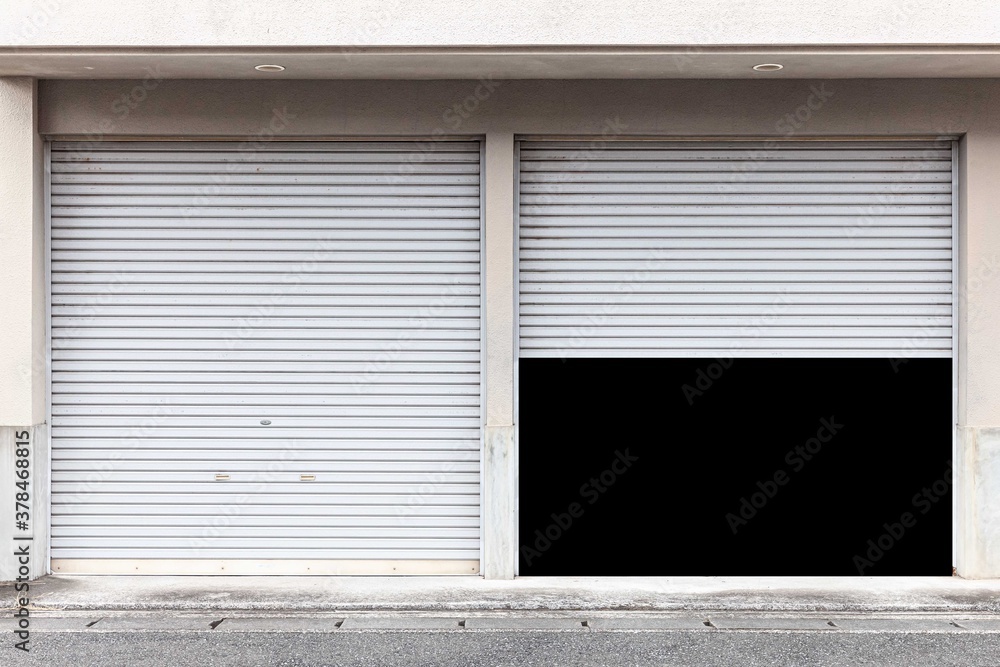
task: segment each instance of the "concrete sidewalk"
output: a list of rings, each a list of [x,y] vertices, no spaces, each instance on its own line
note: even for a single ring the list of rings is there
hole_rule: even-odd
[[[477,577],[317,577],[196,576],[182,577],[62,576],[48,576],[30,584],[31,609],[58,611],[148,611],[197,612],[255,611],[273,613],[348,612],[469,612],[502,610],[599,611],[657,612],[694,610],[700,612],[778,612],[795,614],[819,611],[837,613],[871,612],[918,613],[1000,613],[1000,580],[976,581],[952,577],[926,578],[729,578],[723,577],[699,578],[519,578],[512,581],[487,581]],[[2,604],[9,605],[15,598],[12,583],[0,585]]]

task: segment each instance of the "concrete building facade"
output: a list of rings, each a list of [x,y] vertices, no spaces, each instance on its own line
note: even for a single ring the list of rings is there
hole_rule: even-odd
[[[955,217],[951,242],[913,260],[947,261],[954,278],[947,323],[955,368],[954,565],[959,577],[1000,578],[1000,188],[1000,11],[994,2],[848,2],[817,14],[812,2],[748,3],[731,0],[663,9],[659,3],[505,2],[469,6],[452,3],[318,2],[134,3],[112,10],[102,2],[8,2],[0,12],[0,271],[5,323],[0,329],[0,479],[10,500],[0,511],[0,539],[7,547],[31,543],[30,577],[56,573],[478,574],[493,579],[514,578],[517,567],[517,364],[519,353],[519,158],[522,142],[573,141],[594,153],[647,142],[782,151],[784,146],[847,146],[880,151],[951,151],[949,216]],[[188,261],[169,252],[192,252],[207,261],[230,246],[170,245],[173,241],[217,237],[170,234],[219,206],[254,221],[252,206],[296,208],[282,220],[307,220],[312,206],[376,207],[390,223],[373,246],[349,246],[373,275],[385,275],[402,252],[438,253],[437,282],[474,272],[451,302],[413,302],[436,317],[464,319],[473,333],[441,345],[393,351],[394,332],[384,332],[389,363],[458,363],[479,387],[466,394],[434,392],[450,408],[433,427],[475,442],[428,448],[428,466],[388,460],[379,444],[353,447],[360,467],[309,474],[301,465],[276,471],[307,485],[328,473],[361,496],[388,494],[379,503],[413,507],[413,495],[436,499],[373,527],[350,516],[335,530],[323,522],[294,524],[334,543],[336,557],[286,559],[238,540],[264,540],[279,524],[257,525],[220,549],[188,542],[178,558],[169,522],[152,521],[148,531],[87,530],[102,517],[128,514],[129,494],[157,493],[158,480],[179,484],[179,493],[210,494],[246,468],[216,469],[217,456],[157,478],[157,464],[116,464],[112,446],[82,441],[168,437],[179,452],[197,448],[182,438],[255,438],[239,419],[270,426],[270,414],[234,411],[216,427],[212,410],[180,409],[157,424],[131,402],[62,401],[53,416],[53,395],[84,394],[59,383],[98,384],[103,360],[112,359],[117,373],[161,372],[160,384],[240,358],[240,345],[184,357],[185,348],[117,347],[119,357],[81,354],[114,345],[92,330],[141,327],[127,317],[187,318],[193,311],[136,312],[157,305],[225,310],[241,303],[238,289],[216,302],[169,300],[186,291],[177,265],[142,269],[168,278],[135,280],[130,252],[150,263]],[[225,164],[287,164],[282,154],[350,146],[351,157],[326,162],[385,163],[384,152],[397,155],[392,174],[424,177],[366,203],[347,199],[382,181],[345,181],[331,191],[295,190],[323,169],[273,170],[288,177],[279,192],[251,192],[254,174]],[[352,422],[357,405],[374,409],[387,404],[379,393],[369,405],[345,399],[331,413],[280,416],[303,427],[360,429],[362,440],[385,440],[384,423]],[[310,315],[343,318],[383,297],[376,277],[363,290],[337,293],[345,310]],[[355,364],[345,373],[386,372],[360,348],[355,357],[324,357],[320,362]],[[438,216],[450,223],[425,235],[392,235],[391,230],[422,230],[399,220]],[[908,358],[926,351],[921,333],[910,333],[885,356]],[[242,266],[249,282],[271,258],[248,241]],[[105,494],[92,514],[74,521],[66,508],[90,493]],[[160,230],[151,236],[116,236],[87,220],[112,218],[117,228]],[[202,163],[220,160],[196,181],[170,165]],[[112,289],[120,282],[177,286],[175,292]],[[94,391],[104,397],[129,392],[125,375]],[[372,419],[417,419],[404,402],[393,416],[375,410]],[[105,301],[88,280],[66,276],[104,273]],[[21,565],[4,560],[0,579],[14,579]],[[289,346],[269,348],[273,361],[303,349]],[[458,495],[469,501],[458,511],[424,512],[427,506],[457,507]],[[423,294],[415,283],[392,304]],[[309,289],[288,296],[309,308]],[[366,546],[371,535],[389,545],[381,551]],[[30,512],[30,525],[18,530],[21,511]],[[207,510],[198,525],[218,527]],[[258,303],[238,317],[262,315]],[[102,159],[134,165],[101,168]],[[435,169],[443,162],[479,166]],[[215,150],[237,157],[204,158]]]

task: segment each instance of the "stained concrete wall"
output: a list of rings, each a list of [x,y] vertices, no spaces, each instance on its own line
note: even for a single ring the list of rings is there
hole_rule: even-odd
[[[0,503],[0,545],[4,549],[0,556],[0,581],[30,580],[45,575],[48,569],[49,523],[49,470],[50,454],[46,425],[27,428],[0,426]],[[27,481],[26,489],[15,485]]]
[[[139,1],[112,3],[102,0],[6,0],[0,4],[0,45],[43,46],[96,46],[119,45],[129,47],[255,45],[389,45],[623,45],[678,44],[703,45],[778,44],[971,44],[1000,42],[1000,6],[992,0],[964,0],[946,3],[935,0],[841,0],[831,4],[810,0],[701,0],[697,2],[650,0],[493,0],[484,3],[461,0],[222,0]]]

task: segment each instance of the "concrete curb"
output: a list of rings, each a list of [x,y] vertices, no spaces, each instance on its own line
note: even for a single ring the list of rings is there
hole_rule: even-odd
[[[1000,580],[972,581],[952,577],[912,578],[519,578],[512,581],[491,581],[473,577],[185,577],[49,576],[31,583],[30,600],[33,610],[87,611],[94,610],[140,612],[144,611],[282,614],[296,613],[427,612],[442,614],[471,614],[501,610],[540,613],[547,611],[594,613],[624,611],[740,614],[775,613],[942,613],[961,614],[1000,613]],[[0,600],[16,600],[12,584],[0,584]]]

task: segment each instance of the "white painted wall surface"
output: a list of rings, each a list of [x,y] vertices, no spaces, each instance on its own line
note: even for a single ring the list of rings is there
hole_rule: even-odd
[[[357,45],[390,46],[419,45],[449,46],[578,45],[909,44],[979,44],[1000,42],[1000,4],[992,0],[841,0],[835,3],[812,0],[611,0],[341,0],[193,0],[114,2],[103,0],[5,0],[0,5],[0,46],[126,46],[130,47],[270,45],[301,46]]]

